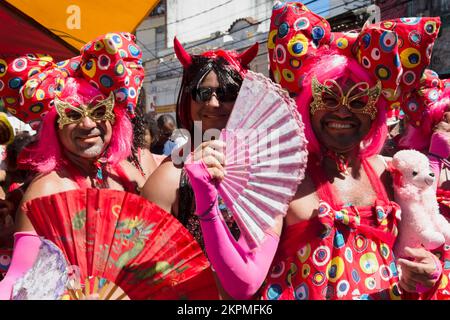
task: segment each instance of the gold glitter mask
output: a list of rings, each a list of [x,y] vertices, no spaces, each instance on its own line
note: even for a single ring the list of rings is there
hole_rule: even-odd
[[[370,116],[371,120],[375,119],[377,112],[376,104],[381,93],[381,83],[379,80],[376,85],[371,88],[367,82],[361,82],[356,84],[349,89],[345,95],[341,87],[336,81],[329,79],[325,80],[323,84],[319,83],[315,75],[312,80],[312,89],[313,101],[310,106],[310,111],[313,116],[318,110],[337,111],[340,107],[345,106],[353,113],[365,114]]]
[[[113,124],[115,120],[115,116],[113,112],[114,104],[114,95],[112,91],[107,99],[105,99],[98,102],[93,106],[86,106],[83,108],[76,107],[71,104],[67,102],[62,101],[57,97],[55,97],[54,102],[56,110],[59,116],[58,122],[60,130],[66,125],[75,123],[79,123],[86,117],[88,117],[94,121],[109,121]]]

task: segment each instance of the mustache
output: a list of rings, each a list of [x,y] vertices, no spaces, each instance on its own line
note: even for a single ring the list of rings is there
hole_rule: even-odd
[[[77,129],[74,131],[74,135],[78,137],[78,136],[82,136],[99,135],[104,135],[105,131],[101,128],[99,128],[95,127],[97,128],[87,129],[89,130],[83,129]]]

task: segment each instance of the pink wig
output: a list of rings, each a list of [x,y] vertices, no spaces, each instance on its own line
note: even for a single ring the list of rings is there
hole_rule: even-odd
[[[368,82],[372,88],[376,83],[365,69],[354,59],[344,56],[326,52],[321,53],[323,54],[318,54],[316,59],[312,59],[304,66],[306,71],[303,78],[302,87],[300,93],[297,98],[297,105],[300,113],[305,124],[305,135],[308,142],[308,151],[320,157],[323,152],[311,126],[310,105],[313,99],[312,97],[311,82],[313,76],[316,75],[317,79],[322,83],[327,79],[332,79],[337,81],[349,79],[356,83],[361,82]],[[360,147],[360,158],[367,158],[379,153],[387,136],[386,113],[387,102],[381,94],[377,104],[378,112],[369,132],[362,141]]]
[[[445,112],[449,111],[450,103],[450,90],[446,90],[440,98],[440,99],[428,106],[425,110],[422,118],[420,127],[416,127],[411,124],[406,124],[404,135],[399,136],[397,143],[400,149],[413,149],[422,151],[428,149],[430,145],[430,140],[433,132],[433,128],[441,121]]]
[[[55,108],[52,108],[43,118],[38,135],[38,140],[32,147],[25,149],[19,160],[20,165],[31,169],[39,173],[46,173],[58,169],[60,165],[64,163],[64,159],[57,131],[57,122],[58,116]],[[130,155],[131,151],[132,135],[132,125],[125,111],[120,108],[115,108],[114,111],[116,118],[112,130],[112,137],[109,145],[107,149],[106,156],[110,165],[115,166]],[[106,98],[99,90],[91,85],[85,80],[81,78],[70,78],[60,95],[60,99],[68,102],[74,105],[85,104]]]

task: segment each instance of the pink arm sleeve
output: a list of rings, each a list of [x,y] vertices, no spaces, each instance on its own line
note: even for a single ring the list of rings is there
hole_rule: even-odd
[[[248,248],[242,236],[238,242],[234,239],[225,223],[221,217],[217,202],[217,190],[215,186],[211,181],[211,177],[204,162],[190,164],[186,164],[185,167],[195,194],[197,213],[199,217],[206,249],[210,261],[217,274],[223,287],[227,293],[235,299],[249,299],[254,295],[262,284],[267,275],[277,249],[279,241],[279,237],[274,234],[268,234],[260,247],[252,251]]]
[[[34,232],[18,232],[14,234],[14,247],[12,259],[10,266],[4,279],[0,283],[0,300],[9,300],[11,296],[13,286],[18,279],[24,275],[33,265],[36,259],[41,243],[39,236]]]

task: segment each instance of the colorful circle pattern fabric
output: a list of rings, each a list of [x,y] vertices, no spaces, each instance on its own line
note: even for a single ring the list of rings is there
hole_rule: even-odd
[[[269,52],[270,67],[272,71],[276,75],[275,80],[283,87],[294,94],[301,89],[304,71],[302,67],[307,60],[321,57],[315,57],[319,49],[324,49],[354,58],[373,75],[375,79],[381,80],[385,98],[390,102],[390,114],[398,113],[399,107],[399,100],[405,94],[416,88],[424,70],[430,64],[431,51],[441,25],[440,18],[406,18],[390,20],[364,26],[360,32],[334,33],[325,19],[312,12],[304,5],[298,2],[285,2],[277,1],[273,7],[268,48]],[[293,67],[292,61],[298,61],[294,64],[301,67]]]
[[[69,77],[86,79],[92,86],[97,88],[107,97],[112,90],[116,98],[116,107],[123,108],[133,115],[144,76],[144,71],[141,60],[142,53],[135,43],[135,37],[128,33],[110,33],[99,37],[85,45],[81,50],[81,55],[55,64],[50,56],[35,54],[29,54],[22,57],[11,59],[0,59],[0,106],[5,108],[19,119],[36,127],[40,121],[53,106],[53,99],[62,92]]]
[[[12,252],[13,252],[12,248],[7,249],[5,248],[0,248],[0,281],[3,280],[3,279],[6,274],[11,263],[12,256]]]
[[[34,106],[37,101],[33,101],[25,106],[25,99],[30,99],[36,92],[39,83],[46,78],[45,70],[55,67],[52,57],[46,55],[28,54],[25,56],[17,58],[0,59],[0,106],[22,120],[34,120],[40,116],[32,111],[37,108]],[[29,78],[35,79],[25,91],[25,98],[22,93],[22,89]],[[41,101],[45,99],[40,93],[39,97]]]
[[[408,94],[402,104],[402,109],[407,116],[410,124],[416,127],[420,127],[424,118],[429,116],[428,114],[433,111],[435,104],[443,98],[450,96],[450,79],[442,80],[440,79],[437,73],[430,69],[426,69],[420,79],[420,85],[418,89]]]
[[[390,249],[394,242],[396,231],[396,220],[395,216],[399,209],[398,205],[393,202],[373,208],[356,210],[349,207],[338,211],[331,208],[328,203],[321,201],[318,209],[319,215],[311,220],[298,223],[287,227],[280,241],[280,246],[268,276],[260,291],[261,299],[276,300],[282,299],[291,300],[297,300],[384,299],[401,299],[398,288],[398,273],[395,266],[395,260]],[[323,229],[331,230],[324,237]],[[343,243],[336,241],[336,237],[342,238]],[[298,269],[302,272],[291,272]],[[287,265],[291,265],[290,269],[286,268]]]
[[[330,25],[325,19],[313,13],[304,4],[297,2],[284,2],[278,1],[274,3],[269,36],[270,40],[268,45],[270,61],[270,67],[274,73],[276,69],[279,75],[275,80],[291,92],[297,92],[300,85],[299,82],[302,71],[301,67],[292,67],[292,65],[300,66],[305,59],[312,57],[320,46],[329,44],[330,40]],[[283,59],[279,58],[281,51],[283,54]]]
[[[144,76],[144,71],[141,60],[142,52],[135,42],[135,36],[128,33],[110,33],[97,38],[86,44],[81,50],[81,71],[83,75],[90,83],[99,88],[102,93],[108,96],[112,89],[116,98],[116,107],[125,108],[132,115],[133,115]]]

